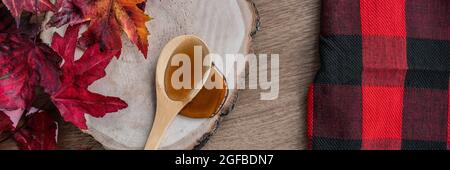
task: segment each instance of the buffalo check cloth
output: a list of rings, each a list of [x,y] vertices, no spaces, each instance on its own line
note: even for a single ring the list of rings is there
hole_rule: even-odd
[[[450,149],[449,77],[450,57],[450,0],[322,0],[321,34],[320,41],[321,68],[309,90],[308,97],[308,114],[307,118],[308,128],[309,148],[315,150],[436,150]]]

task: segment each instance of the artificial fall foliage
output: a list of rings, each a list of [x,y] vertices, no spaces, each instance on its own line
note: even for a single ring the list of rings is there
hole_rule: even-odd
[[[56,121],[48,113],[44,112],[37,112],[27,117],[27,124],[21,130],[14,134],[14,137],[18,144],[18,147],[23,150],[51,150],[57,148],[57,135],[56,137],[58,125]]]
[[[66,24],[75,25],[86,21],[90,21],[90,23],[87,31],[83,33],[81,38],[79,39],[79,43],[84,49],[95,44],[99,44],[104,49],[110,50],[122,48],[121,34],[123,30],[128,37],[139,49],[145,57],[147,56],[148,42],[147,36],[148,38],[149,33],[145,25],[146,22],[150,20],[149,16],[145,14],[143,10],[138,7],[138,5],[145,2],[145,0],[58,0],[57,4],[62,7],[62,10],[54,15],[49,22],[50,26],[54,26],[59,27]],[[116,53],[120,54],[120,50]]]
[[[88,114],[94,117],[100,118],[111,112],[116,112],[127,107],[126,103],[119,98],[101,95],[88,90],[89,85],[106,76],[105,69],[114,56],[119,56],[122,46],[121,34],[125,34],[139,49],[146,57],[148,46],[148,31],[145,24],[151,18],[142,11],[145,0],[58,0],[54,1],[44,0],[0,0],[0,142],[3,136],[11,136],[17,142],[20,149],[30,150],[41,149],[57,149],[57,130],[56,115],[49,113],[56,112],[66,121],[81,129],[88,129],[84,115]],[[63,37],[55,32],[51,46],[40,41],[39,36],[43,22],[42,15],[51,11],[53,15],[47,26],[56,27],[69,25]],[[76,48],[84,50],[84,54],[76,61],[75,57]],[[80,27],[85,25],[89,28],[84,32],[80,32]]]
[[[105,96],[91,92],[87,89],[92,83],[106,75],[105,69],[110,62],[112,58],[117,51],[111,51],[101,52],[98,44],[93,45],[86,50],[84,54],[79,60],[75,61],[74,56],[77,42],[77,38],[79,30],[78,26],[70,26],[66,32],[65,37],[62,37],[57,34],[53,37],[52,47],[65,61],[61,68],[62,72],[61,81],[61,85],[59,89],[51,93],[51,99],[58,109],[65,120],[71,122],[78,127],[82,129],[87,129],[86,122],[83,114],[87,113],[94,117],[102,117],[107,113],[114,112],[127,107],[126,103],[118,98]]]
[[[11,129],[13,125],[12,126],[12,122],[9,119],[9,117],[1,111],[0,112],[0,133],[1,133],[6,130]]]
[[[48,0],[2,0],[4,4],[10,11],[13,17],[15,17],[18,22],[23,11],[34,12],[40,12],[55,11],[56,7]]]

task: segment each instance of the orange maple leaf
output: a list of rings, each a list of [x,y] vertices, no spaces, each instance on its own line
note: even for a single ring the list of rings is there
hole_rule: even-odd
[[[61,4],[63,9],[52,18],[50,22],[52,26],[60,26],[68,23],[72,25],[80,23],[80,16],[85,20],[90,21],[88,30],[84,32],[78,43],[83,47],[89,47],[94,44],[99,43],[103,49],[112,50],[122,49],[121,32],[123,30],[131,41],[138,47],[145,57],[147,56],[148,48],[148,40],[149,32],[145,24],[152,19],[145,12],[137,6],[146,1],[144,0],[65,0]],[[76,11],[81,11],[81,14],[77,13]]]

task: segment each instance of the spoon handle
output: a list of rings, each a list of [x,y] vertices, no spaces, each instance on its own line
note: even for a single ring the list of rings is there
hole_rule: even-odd
[[[166,110],[162,111],[157,109],[157,111],[155,115],[155,119],[151,131],[144,149],[147,150],[157,150],[159,147],[161,141],[166,131],[171,124],[178,113],[179,111],[170,110]]]

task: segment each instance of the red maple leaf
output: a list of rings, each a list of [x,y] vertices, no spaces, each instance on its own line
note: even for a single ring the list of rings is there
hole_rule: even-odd
[[[51,49],[47,46],[39,42],[35,43],[27,38],[17,34],[0,33],[0,110],[6,110],[10,111],[19,109],[26,110],[30,105],[35,93],[35,88],[39,85],[44,88],[46,92],[51,93],[59,89],[60,82],[59,78],[60,74],[59,66],[61,61],[60,57]]]
[[[72,1],[73,0],[57,0],[56,3],[56,7],[59,9],[57,13],[54,14],[51,19],[47,24],[51,26],[60,27],[68,23],[72,26],[75,25],[88,21],[88,20],[84,18],[83,14],[80,8],[77,7]]]
[[[101,52],[99,45],[94,45],[86,50],[83,55],[79,60],[75,61],[74,57],[76,46],[77,38],[79,30],[79,26],[70,26],[63,37],[56,33],[53,38],[52,47],[59,55],[63,57],[64,61],[62,68],[63,73],[61,77],[62,84],[59,90],[54,93],[51,93],[51,98],[65,120],[73,123],[73,124],[81,129],[87,129],[86,121],[84,115],[87,114],[97,117],[102,117],[108,113],[117,111],[127,107],[127,104],[119,98],[103,96],[103,95],[91,92],[87,89],[92,83],[106,75],[105,69],[113,57],[118,52],[115,50],[111,51]]]
[[[21,15],[23,11],[33,12],[38,13],[38,12],[55,11],[56,9],[54,5],[48,0],[2,0],[5,5],[10,11],[14,18],[16,18],[16,21],[19,21]]]
[[[0,34],[0,108],[6,110],[10,110],[23,109],[27,108],[33,97],[34,93],[34,87],[37,81],[37,76],[31,69],[28,65],[27,49],[30,48],[27,43],[23,43],[24,39],[17,35],[5,34]]]
[[[50,150],[57,149],[57,136],[58,126],[57,122],[53,118],[53,117],[46,112],[38,112],[28,116],[27,124],[22,128],[15,133],[14,137],[18,145],[20,150]]]
[[[6,7],[5,8],[1,2],[0,3],[0,33],[17,34],[19,34],[28,38],[29,39],[36,39],[37,35],[39,35],[40,29],[40,24],[34,22],[30,22],[30,20],[34,20],[36,19],[32,19],[34,15],[27,15],[21,18],[20,28],[15,23],[14,19]]]
[[[24,111],[28,110],[35,97],[37,87],[40,86],[47,92],[52,92],[58,89],[60,84],[60,72],[59,67],[61,59],[53,50],[46,45],[33,39],[35,38],[26,32],[31,30],[26,23],[19,29],[14,24],[14,19],[4,7],[0,7],[0,94],[0,111],[9,119],[5,122],[12,122],[13,129],[17,125]]]
[[[122,29],[128,37],[139,49],[145,57],[147,57],[148,45],[148,37],[149,33],[145,24],[145,23],[151,19],[141,8],[145,0],[64,0],[57,3],[63,8],[52,17],[49,23],[52,26],[56,26],[58,27],[68,23],[70,25],[75,25],[85,21],[89,21],[89,26],[87,31],[83,33],[82,37],[80,38],[79,43],[83,48],[87,48],[95,44],[100,44],[101,48],[105,50],[116,50],[122,48],[121,34]],[[118,50],[116,55],[120,55],[120,50]]]

